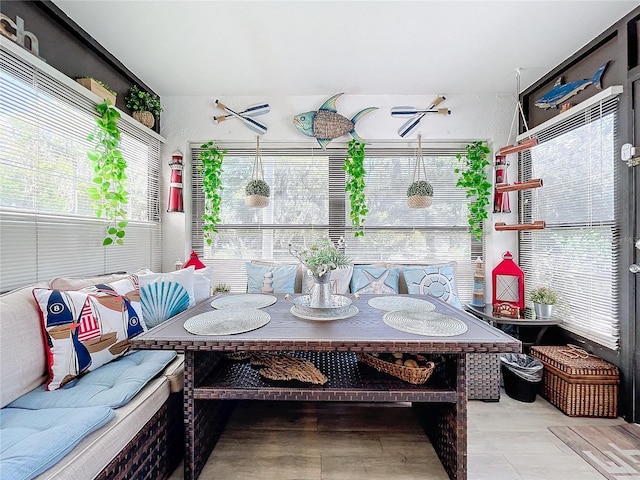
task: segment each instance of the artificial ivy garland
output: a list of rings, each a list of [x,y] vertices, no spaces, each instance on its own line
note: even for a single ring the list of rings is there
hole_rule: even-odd
[[[120,137],[120,132],[117,125],[120,114],[115,107],[106,102],[96,105],[96,109],[100,116],[95,119],[96,125],[93,133],[88,136],[88,140],[95,143],[94,149],[87,152],[94,174],[93,182],[96,186],[92,186],[87,190],[98,218],[105,218],[109,220],[107,227],[107,235],[101,244],[105,246],[113,244],[123,245],[125,233],[124,229],[127,225],[125,206],[128,202],[128,193],[125,188],[127,163],[119,149]]]
[[[348,155],[342,168],[347,173],[348,178],[345,184],[345,191],[349,192],[350,206],[350,216],[354,233],[354,237],[364,236],[363,224],[368,213],[364,191],[365,187],[365,171],[364,167],[365,149],[365,144],[354,139],[348,143]]]
[[[224,156],[227,152],[226,150],[220,151],[216,146],[214,140],[201,145],[202,152],[198,155],[203,164],[196,167],[202,173],[202,179],[203,191],[205,195],[205,211],[202,216],[204,222],[203,227],[203,234],[208,245],[211,245],[213,233],[217,233],[216,225],[221,222],[220,215],[220,209],[222,197],[220,192],[223,190],[221,176],[223,171],[222,166]]]
[[[488,179],[488,175],[486,168],[491,163],[486,159],[491,150],[481,141],[476,141],[466,146],[466,156],[463,158],[461,154],[456,154],[457,159],[464,162],[465,168],[456,168],[455,173],[461,174],[455,186],[460,186],[466,188],[467,198],[472,199],[469,203],[468,221],[470,226],[470,232],[479,242],[482,238],[482,229],[483,221],[488,218],[488,210],[491,185]]]

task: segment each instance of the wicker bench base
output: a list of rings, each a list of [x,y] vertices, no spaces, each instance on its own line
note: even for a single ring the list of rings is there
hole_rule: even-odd
[[[146,480],[163,480],[169,478],[184,457],[184,428],[182,406],[183,408],[183,393],[172,393],[160,409],[145,425],[120,453],[95,479],[100,480],[123,480],[127,479]]]
[[[482,354],[472,353],[466,355],[467,375],[467,399],[472,400],[499,401],[500,397],[500,363],[499,354]]]

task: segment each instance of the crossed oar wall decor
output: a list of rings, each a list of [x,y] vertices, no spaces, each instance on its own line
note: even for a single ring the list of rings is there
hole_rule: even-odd
[[[218,99],[214,103],[215,107],[219,108],[224,111],[227,115],[221,116],[214,116],[214,123],[217,124],[232,118],[236,118],[242,121],[248,127],[259,135],[264,135],[267,131],[267,126],[250,117],[252,117],[269,113],[271,107],[267,103],[251,106],[240,112],[236,112],[220,102]]]

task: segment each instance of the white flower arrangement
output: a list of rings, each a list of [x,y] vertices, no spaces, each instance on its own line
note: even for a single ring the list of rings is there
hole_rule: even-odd
[[[344,238],[341,236],[336,247],[329,238],[326,237],[319,240],[307,248],[297,250],[293,250],[291,244],[289,246],[289,252],[295,257],[307,268],[309,275],[314,275],[321,276],[335,269],[349,266],[353,263],[344,253]]]

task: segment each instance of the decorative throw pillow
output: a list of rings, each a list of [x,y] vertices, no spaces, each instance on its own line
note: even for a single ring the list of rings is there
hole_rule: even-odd
[[[440,299],[460,309],[463,308],[458,296],[454,275],[455,263],[451,262],[444,264],[438,264],[423,266],[419,266],[408,268],[403,268],[403,274],[407,284],[408,293],[412,294],[429,295]]]
[[[262,293],[265,286],[265,274],[270,272],[272,277],[267,278],[267,286],[270,280],[273,293],[294,293],[296,272],[298,267],[298,264],[293,264],[276,266],[258,265],[251,263],[246,263],[247,279],[247,293]]]
[[[211,295],[211,276],[213,271],[213,267],[204,267],[206,268],[195,269],[193,277],[193,282],[194,298],[196,304],[210,297]]]
[[[43,327],[45,332],[49,377],[47,384],[47,390],[55,390],[72,381],[85,372],[91,371],[127,353],[131,339],[147,329],[142,317],[138,291],[135,281],[135,276],[108,284],[103,284],[76,291],[67,291],[38,288],[33,290],[33,295],[40,310]]]
[[[191,306],[195,305],[194,282],[194,272],[195,268],[193,266],[168,273],[156,273],[139,276],[142,315],[148,328],[152,328],[160,324]]]
[[[353,273],[351,281],[351,289],[352,293],[369,294],[398,294],[399,268],[390,268],[378,267],[371,265],[357,265],[353,267]]]
[[[330,289],[333,294],[345,294],[349,293],[350,282],[353,274],[353,266],[347,266],[349,267],[338,268],[332,271],[330,277]],[[312,287],[313,287],[314,283],[312,276],[308,274],[308,270],[303,267],[303,273],[302,294],[309,294]]]

